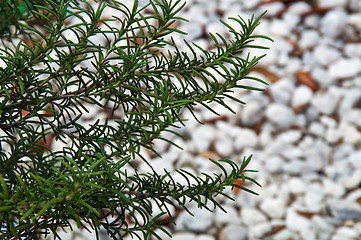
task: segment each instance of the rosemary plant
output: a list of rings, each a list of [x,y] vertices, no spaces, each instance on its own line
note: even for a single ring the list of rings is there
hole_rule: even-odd
[[[245,175],[247,165],[252,157],[245,157],[241,165],[229,160],[208,160],[220,169],[218,173],[196,176],[182,169],[175,170],[189,182],[183,185],[175,181],[173,172],[160,173],[152,168],[152,161],[141,154],[142,147],[154,151],[152,140],[162,139],[161,133],[166,130],[180,136],[173,128],[185,122],[181,114],[184,108],[195,114],[194,107],[198,104],[212,110],[208,103],[215,102],[232,111],[225,99],[244,103],[230,95],[235,88],[263,90],[242,84],[242,80],[247,79],[265,83],[259,79],[248,76],[248,72],[263,56],[253,57],[240,55],[248,48],[266,48],[251,43],[257,38],[270,39],[264,36],[252,35],[261,17],[253,17],[246,21],[240,18],[231,18],[239,27],[240,31],[223,22],[232,37],[231,41],[218,34],[210,35],[214,45],[213,51],[185,42],[189,53],[181,51],[172,38],[173,34],[185,34],[176,28],[176,21],[186,21],[177,15],[184,6],[180,0],[150,0],[143,7],[136,1],[99,0],[91,4],[85,0],[67,0],[17,1],[5,0],[0,4],[2,31],[0,55],[0,239],[39,239],[50,234],[60,238],[56,231],[60,228],[76,226],[94,229],[99,239],[99,229],[103,228],[112,239],[122,239],[128,235],[146,239],[152,235],[159,238],[154,230],[159,229],[166,231],[161,224],[163,215],[171,215],[168,207],[173,206],[187,209],[186,203],[192,201],[209,210],[209,204],[223,208],[215,196],[220,195],[232,198],[223,192],[226,187],[235,187],[254,193],[246,187],[235,184],[239,178],[258,184],[255,180]],[[91,124],[86,117],[90,107],[94,112],[94,107],[108,116],[105,121],[97,120]],[[134,162],[136,158],[150,165],[151,172],[139,172]],[[11,17],[9,22],[3,22],[8,13]],[[154,214],[154,208],[161,209],[161,214]]]

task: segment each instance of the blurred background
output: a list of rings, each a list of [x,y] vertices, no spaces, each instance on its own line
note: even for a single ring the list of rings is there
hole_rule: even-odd
[[[177,225],[165,224],[164,228],[173,233],[173,240],[361,240],[361,0],[189,0],[180,15],[190,22],[179,22],[178,27],[189,34],[173,36],[176,43],[185,46],[180,50],[188,51],[182,39],[192,42],[206,49],[212,49],[212,42],[208,32],[218,33],[226,38],[230,37],[226,29],[219,20],[235,24],[227,18],[240,16],[246,20],[267,11],[256,31],[257,34],[270,36],[275,42],[257,40],[256,44],[269,46],[269,50],[249,51],[254,56],[267,54],[249,74],[270,83],[263,92],[235,91],[233,96],[245,101],[245,105],[230,103],[236,115],[217,105],[212,106],[221,116],[217,116],[202,108],[195,108],[201,124],[194,120],[190,113],[185,112],[184,117],[190,120],[178,131],[187,138],[183,140],[171,135],[163,136],[183,147],[183,151],[164,142],[155,142],[155,147],[163,156],[162,159],[145,152],[153,161],[155,168],[170,170],[181,167],[195,173],[213,171],[208,159],[231,159],[240,163],[244,156],[254,156],[248,169],[256,169],[258,173],[250,173],[263,187],[247,183],[247,187],[257,192],[258,196],[235,189],[227,189],[236,201],[219,198],[227,212],[216,209],[213,214],[190,203],[189,207],[194,216],[173,208]],[[69,239],[95,239],[95,236],[83,230],[61,235]],[[162,239],[170,239],[166,235],[159,233]]]

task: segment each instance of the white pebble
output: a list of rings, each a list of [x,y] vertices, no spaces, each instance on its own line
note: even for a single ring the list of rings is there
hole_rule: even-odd
[[[303,174],[307,172],[309,172],[311,166],[307,166],[309,165],[304,161],[299,159],[294,159],[288,162],[283,165],[283,169],[284,171],[289,173],[290,174]]]
[[[340,105],[339,110],[340,115],[341,115],[348,110],[352,109],[356,103],[360,100],[361,100],[361,88],[352,88],[350,89],[345,89],[345,92]]]
[[[342,122],[340,125],[340,131],[342,132],[342,136],[344,143],[349,144],[355,145],[361,143],[361,133],[357,128],[355,125],[347,123],[348,122]]]
[[[328,37],[329,38],[335,38],[341,35],[346,25],[347,16],[345,12],[337,9],[337,10],[330,11],[322,18],[321,23],[320,29],[324,36]]]
[[[300,232],[306,231],[312,228],[312,222],[307,219],[299,215],[293,208],[289,208],[287,211],[286,220],[286,224],[287,228]]]
[[[186,24],[182,25],[182,26],[180,30],[186,32],[187,34],[187,40],[189,41],[193,41],[201,36],[203,32],[202,31],[202,24],[198,23],[200,22],[196,22],[193,24]]]
[[[338,99],[331,95],[331,94],[319,92],[318,93],[313,96],[315,97],[311,100],[311,104],[320,112],[324,114],[329,115],[333,113],[337,107]]]
[[[265,153],[270,155],[277,154],[281,154],[283,155],[285,151],[289,148],[292,148],[292,145],[290,144],[286,144],[280,141],[270,141],[265,147],[264,151]]]
[[[287,10],[287,13],[299,15],[301,15],[305,12],[309,11],[311,8],[311,6],[305,2],[295,2],[289,6]]]
[[[246,1],[242,2],[245,7],[245,8],[250,9],[251,9],[257,6],[262,0],[255,0],[253,1]]]
[[[291,31],[291,27],[289,26],[287,22],[277,19],[276,19],[272,21],[270,25],[270,30],[269,30],[271,35],[273,36],[280,37],[284,37],[288,35]]]
[[[358,58],[354,58],[344,59],[342,58],[335,62],[330,65],[329,72],[330,76],[336,79],[340,79],[349,78],[355,77],[357,74],[361,72],[361,60]]]
[[[237,136],[236,136],[234,141],[234,145],[237,150],[240,150],[247,147],[254,147],[257,145],[258,141],[258,137],[254,131],[250,129],[244,128],[243,128],[238,131],[237,132]]]
[[[312,228],[308,228],[310,229],[305,229],[304,231],[300,232],[301,237],[302,239],[313,240],[318,240],[317,236],[316,238],[316,233],[314,229]]]
[[[295,87],[293,83],[289,80],[291,79],[282,79],[278,81],[270,86],[269,90],[270,90],[271,95],[275,102],[285,104],[287,104],[290,100],[292,96],[292,92],[293,92]]]
[[[192,233],[180,232],[182,233],[176,233],[171,236],[173,237],[169,239],[173,240],[196,240],[196,235]]]
[[[302,58],[302,62],[307,69],[311,68],[317,65],[318,65],[318,63],[314,55],[311,51],[307,50],[306,50],[301,57]]]
[[[289,57],[288,62],[284,67],[284,72],[282,73],[286,76],[291,76],[300,69],[302,68],[302,63],[301,59],[297,58],[290,58]]]
[[[317,45],[317,44],[320,40],[320,36],[318,32],[314,30],[306,30],[302,32],[301,31],[301,36],[299,42],[300,49],[301,48],[305,50],[311,48],[312,48]]]
[[[341,227],[337,229],[335,234],[332,238],[331,240],[354,240],[358,238],[360,236],[357,230],[349,227]]]
[[[298,15],[292,12],[287,11],[287,12],[284,13],[282,17],[282,21],[283,21],[287,23],[289,27],[289,31],[292,32],[293,32],[293,29],[297,27],[301,19],[302,18]]]
[[[283,3],[279,2],[275,2],[265,5],[261,5],[259,8],[260,12],[262,12],[267,11],[266,16],[269,17],[273,17],[279,14],[284,8],[285,7]],[[247,2],[253,2],[251,1],[244,1]]]
[[[245,227],[235,224],[231,224],[222,229],[221,235],[223,240],[247,240],[248,238],[247,230]]]
[[[259,101],[250,101],[244,106],[243,107],[243,111],[240,112],[240,115],[242,123],[247,126],[251,126],[255,124],[261,120],[263,116],[263,110],[262,112],[263,107]]]
[[[305,16],[304,23],[305,27],[311,28],[315,28],[315,26],[319,26],[320,21],[320,17],[314,14],[313,14],[311,15],[310,15],[306,17]]]
[[[332,62],[340,58],[341,56],[340,52],[336,49],[330,46],[328,46],[324,44],[321,44],[316,46],[313,52],[316,59],[321,65],[327,66]]]
[[[320,216],[316,215],[312,217],[312,223],[315,230],[318,234],[318,239],[321,240],[329,240],[331,236],[334,231],[335,227],[332,223],[333,222],[328,219]]]
[[[354,203],[359,204],[358,202],[361,197],[361,188],[356,189],[358,190],[354,190],[348,194],[345,200],[345,201],[350,202],[354,204]]]
[[[296,232],[290,230],[286,228],[274,235],[272,239],[275,240],[292,240],[290,239],[298,240],[300,239]]]
[[[271,173],[276,173],[282,171],[282,167],[285,161],[283,158],[277,155],[275,155],[270,157],[265,160],[265,169]]]
[[[333,158],[335,161],[339,161],[343,160],[350,155],[350,153],[354,152],[354,146],[349,144],[344,144],[336,147],[334,147],[333,154]]]
[[[286,204],[284,200],[280,198],[267,198],[261,203],[260,208],[262,211],[270,217],[273,218],[279,218],[279,219],[283,217],[286,211]]]
[[[332,144],[337,142],[338,141],[342,138],[342,134],[343,134],[341,130],[338,128],[331,128],[327,129],[327,130],[325,134],[325,138],[328,143],[332,143]]]
[[[318,0],[317,3],[318,7],[345,7],[347,3],[347,0]]]
[[[263,126],[261,132],[259,134],[259,140],[260,144],[264,147],[270,142],[273,140],[273,133],[274,129],[273,124],[269,123],[271,122],[266,122]]]
[[[361,110],[359,109],[354,108],[347,111],[342,115],[342,119],[348,122],[355,124],[357,126],[361,126],[361,120],[360,122],[361,116]]]
[[[346,56],[350,58],[354,58],[361,57],[361,43],[346,43],[344,47],[344,52]]]
[[[218,153],[222,156],[230,156],[233,152],[234,151],[233,146],[233,141],[231,137],[226,135],[227,134],[219,134],[219,135],[215,141],[214,145],[216,149],[217,153]]]
[[[350,166],[349,162],[345,161],[341,161],[343,162],[335,162],[331,165],[328,165],[324,167],[324,172],[325,172],[327,177],[334,181],[341,182],[348,178],[349,175],[352,174],[352,166]]]
[[[320,122],[325,126],[328,128],[334,128],[338,125],[337,124],[336,120],[330,117],[326,116],[322,116],[320,119]]]
[[[267,221],[267,219],[263,213],[262,213],[258,210],[254,208],[247,208],[247,207],[241,209],[241,217],[245,225],[250,226]]]
[[[294,125],[303,129],[306,127],[307,123],[308,119],[307,121],[307,116],[304,114],[297,114],[295,120]]]
[[[361,150],[357,150],[359,151],[354,151],[348,156],[347,161],[351,163],[356,169],[360,169],[361,167],[361,163],[360,158],[361,160]]]
[[[231,205],[223,205],[222,207],[227,211],[225,212],[218,208],[215,210],[214,219],[215,217],[215,222],[217,226],[223,226],[224,224],[233,223],[237,223],[241,222],[239,220],[238,214],[235,208]]]
[[[324,132],[323,132],[319,132],[322,130],[323,131],[323,129],[324,128],[319,128],[319,125],[321,125],[321,127],[323,127],[322,125],[317,122],[320,116],[320,114],[318,111],[318,110],[311,106],[311,108],[310,106],[306,112],[307,121],[310,122],[311,122],[310,129],[310,133],[312,133],[320,136],[324,136]],[[317,126],[316,129],[312,126],[315,125]],[[305,125],[304,127],[306,127]]]
[[[216,132],[213,126],[209,125],[199,125],[195,130],[191,132],[192,138],[192,140],[198,152],[202,152],[203,151],[208,150],[209,147],[211,143],[216,137],[215,132]]]
[[[295,119],[295,115],[292,109],[285,105],[277,103],[271,103],[268,107],[265,112],[266,117],[273,123],[282,127],[286,127],[290,125]]]
[[[314,171],[316,172],[322,170],[322,169],[327,162],[327,161],[328,160],[321,156],[320,151],[315,147],[316,145],[306,150],[305,151],[304,156],[305,154],[306,163],[308,166],[309,171]]]
[[[321,124],[318,122],[311,122],[310,126],[309,126],[308,130],[310,133],[315,135],[319,137],[323,137],[325,132],[325,127]]]
[[[315,142],[313,137],[312,137],[307,134],[307,135],[304,136],[298,143],[298,147],[303,150],[309,150],[314,147]],[[302,132],[304,133],[303,130]]]
[[[361,181],[361,169],[356,169],[352,174],[352,175],[348,177],[349,178],[345,180],[344,185],[346,188],[347,189],[352,189],[356,188],[360,185]]]
[[[322,210],[323,206],[323,201],[325,197],[325,193],[319,184],[312,184],[308,186],[305,195],[305,203],[308,211],[313,212],[318,212]]]
[[[214,236],[205,234],[201,234],[197,236],[196,239],[197,240],[216,240],[216,238]]]
[[[326,194],[330,196],[338,197],[342,197],[345,193],[346,190],[345,189],[342,184],[339,183],[331,180],[332,179],[327,178],[323,178],[322,181],[322,187]]]
[[[351,25],[359,30],[361,30],[361,13],[354,13],[356,14],[351,14],[348,16],[347,23]]]
[[[292,107],[297,107],[305,105],[309,103],[312,98],[313,94],[312,90],[309,87],[302,85],[298,87],[297,87],[293,94],[292,99]]]
[[[205,209],[204,208],[200,209],[197,207],[193,207],[188,209],[192,212],[193,216],[189,214],[189,213],[185,211],[181,213],[177,219],[176,224],[177,222],[176,228],[180,229],[181,230],[188,230],[196,232],[203,232],[205,231],[212,225],[214,216],[213,213]]]
[[[215,35],[217,33],[218,33],[222,36],[227,36],[228,32],[226,27],[220,22],[219,21],[216,21],[208,23],[205,25],[207,29],[207,33],[211,33]]]
[[[289,130],[282,133],[277,136],[277,141],[280,141],[284,143],[295,143],[299,141],[302,136],[302,132],[298,130]]]
[[[320,66],[313,66],[313,69],[311,70],[311,74],[314,80],[318,83],[320,87],[327,87],[333,84],[334,84],[335,80],[334,78],[330,76],[329,72],[324,68]]]
[[[252,226],[249,231],[250,231],[250,238],[253,239],[260,239],[264,237],[267,233],[271,232],[272,228],[272,225],[270,223],[266,222],[261,222],[263,223],[259,223]]]
[[[284,149],[285,150],[281,152],[281,155],[285,157],[285,158],[290,160],[303,157],[304,156],[304,152],[299,148],[295,146],[291,145],[291,146]]]
[[[326,162],[329,157],[333,149],[332,148],[332,147],[323,140],[321,139],[316,139],[314,145],[314,149],[317,149],[317,152],[320,154],[321,158],[325,160]]]
[[[289,188],[291,193],[298,194],[304,193],[306,189],[306,183],[304,181],[297,177],[292,177],[288,182]]]

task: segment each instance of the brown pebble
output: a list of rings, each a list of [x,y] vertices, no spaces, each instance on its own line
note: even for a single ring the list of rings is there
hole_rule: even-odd
[[[311,90],[316,91],[318,90],[318,85],[314,80],[310,73],[308,72],[302,71],[300,71],[296,73],[296,77],[298,82],[305,85],[311,89]]]

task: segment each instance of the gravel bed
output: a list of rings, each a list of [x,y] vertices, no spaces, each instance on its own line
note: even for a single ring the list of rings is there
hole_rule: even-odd
[[[249,168],[260,171],[251,175],[262,185],[262,189],[252,184],[246,186],[258,192],[260,196],[254,196],[248,193],[228,190],[236,200],[220,199],[228,213],[217,210],[213,213],[188,205],[194,214],[193,218],[185,212],[177,212],[176,226],[165,226],[173,235],[173,240],[357,240],[361,239],[361,0],[320,0],[316,1],[282,0],[189,0],[181,16],[190,20],[190,23],[180,24],[179,28],[189,33],[185,38],[204,47],[211,47],[208,32],[219,33],[227,37],[227,31],[218,20],[239,15],[246,19],[268,10],[256,32],[274,38],[274,43],[260,42],[269,46],[269,50],[255,50],[251,54],[268,54],[250,74],[260,77],[271,84],[265,92],[238,91],[233,94],[248,104],[237,105],[230,103],[237,114],[232,114],[217,105],[213,106],[222,116],[218,117],[203,108],[197,108],[198,118],[205,124],[199,124],[190,115],[185,127],[178,130],[188,139],[182,140],[170,135],[164,135],[184,148],[182,151],[161,141],[155,141],[155,148],[164,155],[162,159],[145,152],[153,161],[155,168],[161,170],[165,167],[169,172],[175,167],[181,167],[194,172],[214,172],[207,158],[226,158],[240,162],[245,156],[254,155]],[[94,235],[81,231],[65,234],[63,239],[95,239]],[[183,37],[175,37],[175,42],[181,42]]]

